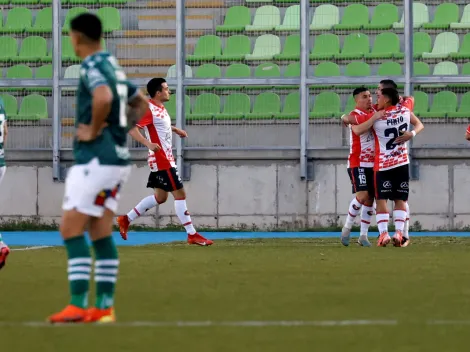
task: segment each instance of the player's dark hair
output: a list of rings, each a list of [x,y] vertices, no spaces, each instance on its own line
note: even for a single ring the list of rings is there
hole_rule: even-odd
[[[95,15],[91,13],[82,13],[72,19],[70,23],[70,28],[74,31],[81,33],[91,41],[95,42],[99,42],[102,36],[102,24],[100,19]]]
[[[391,104],[394,106],[398,104],[399,100],[399,94],[397,90],[393,88],[385,88],[381,90],[383,96],[385,96],[391,100]]]
[[[147,84],[147,91],[151,98],[153,98],[157,92],[162,92],[163,87],[161,85],[167,81],[163,78],[152,78]]]
[[[397,89],[398,87],[396,83],[392,80],[390,79],[386,79],[381,81],[380,80],[380,85],[381,84],[383,88],[390,88]]]
[[[355,89],[354,88],[353,95],[354,96],[355,96],[364,92],[366,92],[370,90],[366,87],[359,87]]]

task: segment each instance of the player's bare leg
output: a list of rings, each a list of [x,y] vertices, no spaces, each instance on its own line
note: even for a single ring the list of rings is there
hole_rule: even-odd
[[[181,223],[184,227],[188,235],[187,240],[188,244],[194,244],[202,246],[209,246],[213,244],[213,241],[205,238],[196,231],[194,227],[189,213],[187,209],[186,200],[186,194],[184,188],[171,192],[175,200],[175,211]]]
[[[95,253],[94,272],[94,279],[96,286],[96,295],[95,306],[87,310],[84,322],[89,323],[95,322],[102,323],[110,323],[115,321],[114,306],[114,295],[117,278],[119,264],[118,253],[112,235],[112,226],[114,217],[114,213],[107,208],[101,218],[92,218],[90,222],[89,231]]]
[[[364,203],[369,200],[369,195],[367,191],[361,191],[356,193],[349,206],[348,213],[345,223],[342,229],[341,238],[341,242],[344,246],[348,246],[350,241],[350,236],[352,227],[358,214],[359,214]]]
[[[365,201],[361,209],[361,216],[360,235],[358,239],[358,244],[365,247],[369,247],[372,245],[368,239],[368,232],[373,214],[374,214],[374,208],[372,207],[373,203],[373,198],[368,197],[370,198],[366,201]]]
[[[409,233],[410,219],[410,211],[409,204],[410,203],[406,202],[406,213],[407,213],[405,222],[405,226],[403,232],[403,237],[401,245],[401,247],[407,247],[410,243]]]
[[[390,243],[391,239],[388,232],[389,212],[388,213],[387,201],[383,199],[379,200],[376,200],[376,219],[379,232],[379,238],[378,236],[377,246],[381,247],[385,247],[386,245]]]
[[[393,212],[395,228],[396,232],[392,238],[393,245],[396,247],[401,247],[403,238],[403,232],[407,215],[406,208],[406,202],[402,200],[396,200],[394,210]]]
[[[89,247],[84,236],[84,231],[90,217],[75,210],[66,210],[63,214],[60,230],[67,251],[68,259],[68,277],[71,296],[70,303],[61,311],[48,317],[48,321],[52,323],[72,323],[83,322],[86,315],[86,309],[88,305],[88,297],[92,258],[91,257]]]
[[[168,193],[160,189],[155,189],[154,195],[146,197],[139,202],[133,209],[129,211],[127,215],[120,216],[116,219],[119,226],[120,232],[121,237],[125,240],[127,240],[128,229],[132,221],[141,216],[146,212],[154,207],[158,204],[162,204],[165,203],[168,197]]]

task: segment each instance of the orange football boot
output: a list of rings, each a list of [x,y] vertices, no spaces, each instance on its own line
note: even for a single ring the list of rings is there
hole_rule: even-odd
[[[384,232],[380,234],[377,242],[377,246],[381,247],[385,247],[390,243],[391,239],[388,233],[389,232]]]
[[[193,244],[201,246],[209,246],[213,244],[213,241],[205,238],[203,236],[196,232],[195,234],[191,235],[188,234],[187,240],[188,244]]]
[[[126,214],[122,216],[119,216],[117,219],[117,224],[118,222],[120,234],[123,239],[123,240],[127,240],[127,235],[130,224],[129,220]]]
[[[86,315],[84,321],[86,323],[112,323],[116,321],[116,320],[113,307],[112,307],[105,309],[100,309],[95,307],[91,307],[93,308],[89,308],[86,312]]]
[[[9,248],[6,246],[0,248],[0,269],[4,267],[6,263],[6,260],[10,252]]]
[[[48,321],[51,323],[79,323],[83,322],[86,315],[87,310],[70,304],[61,311],[48,317]]]
[[[398,229],[392,238],[392,242],[395,248],[396,247],[402,247],[403,235],[402,231],[399,230]]]

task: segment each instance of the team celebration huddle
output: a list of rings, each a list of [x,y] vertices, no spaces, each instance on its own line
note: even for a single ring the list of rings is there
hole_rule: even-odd
[[[395,247],[406,247],[410,244],[409,232],[410,208],[408,204],[409,188],[409,159],[407,142],[421,132],[424,128],[423,124],[413,113],[414,101],[413,97],[400,97],[396,85],[392,80],[384,80],[379,83],[376,93],[378,102],[373,106],[371,92],[365,87],[355,89],[353,93],[356,104],[355,109],[347,115],[343,115],[342,120],[350,128],[350,150],[347,169],[352,185],[354,197],[349,205],[348,214],[341,235],[341,241],[344,246],[349,246],[351,230],[356,218],[360,214],[361,223],[358,244],[362,246],[371,246],[368,237],[368,231],[374,211],[373,205],[375,200],[376,219],[379,232],[377,246],[386,247],[391,241]],[[389,217],[388,200],[394,201],[393,216],[395,233],[391,238],[388,231]],[[411,125],[415,128],[410,131]]]

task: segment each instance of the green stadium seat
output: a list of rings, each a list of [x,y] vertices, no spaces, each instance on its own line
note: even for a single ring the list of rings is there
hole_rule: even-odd
[[[281,75],[279,65],[269,62],[258,65],[255,69],[254,74],[255,79],[256,78],[279,78]],[[273,88],[273,86],[261,85],[259,86],[249,86],[249,89],[262,89],[264,90],[268,88]]]
[[[378,68],[377,75],[380,76],[388,76],[386,77],[395,76],[402,76],[403,74],[402,68],[400,64],[398,62],[388,61],[387,62],[383,62]]]
[[[8,36],[1,36],[0,39],[0,62],[4,62],[9,61],[17,56],[17,52],[18,50],[17,46],[17,42],[15,38]]]
[[[299,60],[300,58],[300,35],[296,34],[294,35],[289,35],[286,39],[284,43],[284,48],[282,53],[274,56],[274,59],[279,60]]]
[[[465,63],[462,67],[461,74],[464,75],[470,75],[470,62]]]
[[[276,31],[296,31],[300,29],[300,5],[294,5],[287,8],[285,14],[284,19],[282,24],[275,27]]]
[[[428,23],[430,22],[429,17],[429,10],[426,4],[425,4],[418,2],[414,2],[413,5],[413,25],[414,29],[421,28],[424,23]],[[397,22],[393,24],[393,28],[396,29],[403,29],[404,27],[404,14],[403,14],[400,22]]]
[[[455,93],[448,91],[442,91],[434,95],[434,99],[429,112],[423,112],[419,115],[424,118],[431,117],[438,118],[442,118],[446,117],[448,113],[456,112],[457,108],[457,97]]]
[[[336,92],[323,92],[317,95],[315,98],[314,104],[310,113],[310,118],[329,118],[341,115],[340,112],[341,103],[339,95]]]
[[[31,36],[24,39],[23,40],[18,56],[12,58],[12,62],[36,62],[44,60],[47,56],[47,42],[45,38],[37,36]]]
[[[63,33],[68,33],[70,29],[70,22],[73,18],[82,13],[89,12],[87,8],[83,7],[74,7],[67,11],[62,30]]]
[[[9,5],[10,4],[10,0],[0,0],[0,5]]]
[[[94,6],[92,5],[97,5],[98,1],[96,0],[68,0],[69,4],[74,5],[89,5]]]
[[[358,30],[362,28],[369,23],[369,11],[367,6],[361,4],[352,4],[347,6],[344,11],[341,23],[334,26],[334,29],[341,30]]]
[[[300,63],[298,62],[294,63],[292,63],[287,66],[284,72],[284,77],[300,77]]]
[[[466,92],[468,93],[463,94],[461,98],[461,102],[459,108],[457,112],[450,112],[446,115],[451,118],[469,118],[470,116],[470,92]]]
[[[121,18],[120,13],[118,9],[113,7],[103,7],[98,10],[96,14],[102,21],[103,27],[103,31],[107,33],[118,30],[122,30],[121,22]]]
[[[355,109],[356,103],[353,96],[351,95],[349,95],[344,111],[344,114],[348,114]]]
[[[375,40],[373,48],[371,52],[363,56],[368,59],[390,59],[400,54],[400,40],[398,36],[394,33],[389,32],[385,32],[378,35]]]
[[[470,29],[470,5],[466,5],[463,12],[460,22],[453,22],[450,24],[450,28],[453,29]]]
[[[413,55],[414,59],[421,58],[423,53],[425,52],[427,53],[431,52],[432,48],[432,42],[431,38],[429,34],[424,32],[416,32],[413,36]],[[404,54],[402,52],[401,57],[404,57]]]
[[[280,40],[279,37],[271,34],[266,34],[261,36],[256,39],[254,48],[252,54],[248,54],[245,56],[245,60],[272,60],[275,55],[280,54],[281,50]]]
[[[470,62],[468,62],[464,64],[463,63],[460,75],[470,75]],[[448,84],[449,87],[454,88],[470,88],[470,84],[468,83],[455,83],[453,84]]]
[[[452,52],[450,53],[450,57],[454,59],[466,59],[470,58],[470,33],[467,33],[464,37],[461,45],[460,48],[459,52]]]
[[[442,61],[435,65],[433,72],[433,75],[458,75],[458,67],[455,63],[447,61]],[[448,85],[444,84],[425,84],[420,86],[422,87],[420,88],[444,88]]]
[[[280,25],[280,12],[278,8],[274,6],[270,5],[265,5],[257,8],[252,25],[245,25],[245,31],[269,31],[275,29],[276,26]]]
[[[224,20],[224,24],[216,26],[216,31],[223,32],[242,32],[246,29],[244,28],[251,23],[251,18],[250,9],[244,6],[233,6],[228,9]]]
[[[315,69],[314,74],[316,77],[336,77],[341,75],[339,66],[336,63],[332,62],[323,62],[319,64],[318,64]]]
[[[249,96],[247,94],[237,93],[226,96],[225,102],[222,113],[215,114],[215,119],[222,120],[230,120],[241,119],[245,117],[245,115],[250,113],[251,108],[251,104]]]
[[[220,97],[212,93],[204,93],[197,96],[193,107],[192,112],[187,118],[189,120],[208,120],[212,119],[215,115],[220,113]]]
[[[458,52],[459,48],[459,36],[455,33],[448,32],[444,32],[438,34],[436,38],[432,52],[423,52],[422,57],[425,59],[429,58],[430,59],[440,59],[447,58],[450,53]]]
[[[438,5],[435,11],[434,18],[432,22],[423,24],[423,28],[428,29],[444,29],[449,28],[451,23],[458,22],[459,18],[459,8],[457,4],[453,3],[443,3]]]
[[[398,9],[395,5],[388,3],[382,3],[375,7],[373,15],[370,23],[363,26],[365,29],[374,30],[384,30],[391,29],[394,23],[398,21]]]
[[[62,36],[61,44],[62,54],[62,60],[67,61],[78,61],[81,59],[77,57],[75,53],[69,36]],[[52,52],[51,50],[49,57],[51,57]]]
[[[310,60],[330,60],[339,55],[340,51],[340,42],[339,38],[336,34],[326,33],[315,37],[315,41],[310,56]]]
[[[310,27],[310,30],[331,30],[335,25],[339,24],[339,9],[334,5],[327,4],[323,4],[319,6],[315,10]]]
[[[198,61],[212,61],[216,56],[220,56],[222,52],[221,46],[222,48],[221,40],[218,36],[212,35],[204,35],[198,39],[193,55],[188,55],[186,60],[191,62]]]
[[[414,112],[417,116],[421,116],[423,113],[427,113],[429,108],[429,99],[428,95],[424,92],[420,91],[416,91],[412,93],[415,101],[414,106]]]
[[[176,65],[171,65],[173,66],[170,66],[167,72],[166,78],[176,78],[177,76],[177,74]],[[186,65],[185,66],[185,77],[188,78],[192,78],[193,76],[192,68],[190,66]]]
[[[427,64],[428,63],[415,61],[413,64],[413,71],[414,75],[419,76],[427,76],[431,75],[431,71],[429,65]]]
[[[236,63],[229,66],[228,66],[225,73],[225,77],[228,78],[247,78],[251,77],[251,71],[249,66],[245,64]]]
[[[17,116],[18,110],[18,105],[16,97],[13,96],[9,94],[0,94],[0,99],[2,99],[4,103],[4,108],[8,119],[13,119]]]
[[[17,120],[32,120],[47,119],[48,117],[47,102],[45,97],[41,95],[36,94],[32,94],[23,98],[19,109],[18,114],[15,118]]]
[[[176,104],[177,100],[176,95],[172,95],[169,101],[165,103],[164,104],[167,111],[169,115],[172,120],[176,120]],[[185,115],[190,115],[191,103],[190,97],[187,95],[185,95]]]
[[[124,5],[128,2],[136,1],[134,0],[98,0],[98,4],[101,4],[112,5],[114,6],[118,4]]]
[[[298,92],[293,92],[291,93],[290,93],[286,96],[282,113],[276,114],[275,117],[277,119],[299,119],[300,117],[300,93]]]
[[[369,38],[367,35],[360,33],[353,33],[346,36],[341,53],[339,55],[335,55],[335,58],[352,60],[353,59],[361,59],[365,54],[369,53]]]
[[[47,7],[42,9],[37,12],[34,24],[32,27],[27,29],[28,34],[29,33],[51,33],[52,31],[52,7]]]
[[[248,36],[242,35],[234,35],[227,38],[226,42],[225,47],[222,54],[215,56],[215,60],[228,61],[240,61],[244,59],[246,55],[251,53],[251,42]]]
[[[352,62],[347,65],[345,71],[345,76],[351,77],[366,76],[370,76],[371,74],[371,70],[369,64],[366,63],[362,61],[355,61],[357,62]]]
[[[36,68],[34,76],[37,79],[52,79],[53,77],[53,68],[51,64],[47,64]],[[30,87],[32,88],[27,88],[28,91],[34,91],[51,92],[53,88],[49,87]]]
[[[46,4],[50,5],[52,4],[52,0],[40,0],[39,2],[42,4]],[[68,0],[61,0],[61,4],[66,4],[70,1]]]
[[[221,70],[219,66],[215,64],[209,63],[200,66],[196,69],[195,76],[193,77],[201,79],[206,78],[221,78]],[[189,86],[185,89],[190,90],[196,90],[212,88],[213,87],[201,86]]]
[[[7,69],[6,78],[9,79],[32,79],[33,77],[32,70],[29,66],[22,64],[18,64],[20,65],[11,66],[11,67]]]
[[[274,116],[279,114],[281,110],[281,105],[280,98],[277,94],[270,92],[264,92],[257,96],[255,99],[252,112],[244,116],[248,119],[272,119]]]
[[[67,79],[78,79],[80,76],[80,69],[81,65],[72,65],[68,67],[67,67],[64,73],[64,78]]]
[[[0,28],[0,32],[5,33],[21,33],[31,28],[32,24],[32,13],[30,9],[22,7],[16,7],[9,10],[6,21],[3,27]]]

